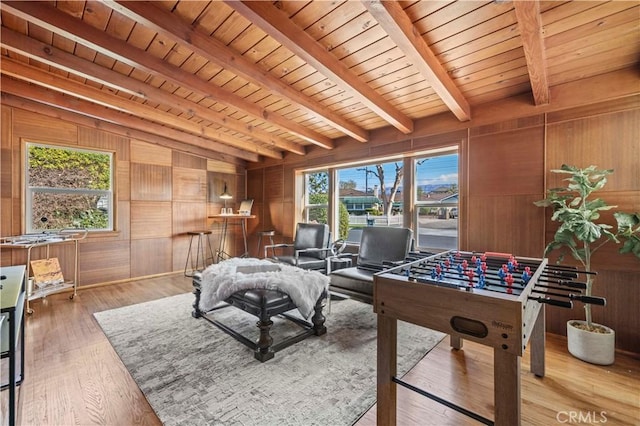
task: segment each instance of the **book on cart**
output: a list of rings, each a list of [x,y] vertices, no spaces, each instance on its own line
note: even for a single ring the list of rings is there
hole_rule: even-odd
[[[37,288],[41,289],[47,287],[60,285],[64,283],[64,279],[58,258],[50,258],[46,259],[35,260],[31,261],[31,265],[34,283]]]

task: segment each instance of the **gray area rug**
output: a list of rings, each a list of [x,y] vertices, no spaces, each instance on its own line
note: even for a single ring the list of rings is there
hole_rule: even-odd
[[[98,313],[95,317],[128,370],[163,423],[171,425],[351,425],[376,402],[376,319],[372,306],[351,300],[332,300],[327,316],[327,335],[312,336],[275,354],[275,358],[264,363],[255,360],[252,351],[205,320],[192,318],[191,313],[194,296],[189,293]],[[398,326],[398,370],[402,375],[409,370],[445,336],[441,333],[399,321]],[[239,330],[252,339],[258,336],[255,318],[235,308],[225,308],[215,313],[215,318]],[[274,319],[273,336],[276,341],[284,335],[301,330],[289,321]]]

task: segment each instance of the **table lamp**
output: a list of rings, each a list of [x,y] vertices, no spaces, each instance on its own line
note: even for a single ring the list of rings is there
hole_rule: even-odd
[[[224,184],[224,189],[221,195],[220,194],[220,198],[224,200],[224,206],[223,213],[226,214],[227,214],[227,200],[233,198],[231,194],[228,191],[227,184],[226,180]]]

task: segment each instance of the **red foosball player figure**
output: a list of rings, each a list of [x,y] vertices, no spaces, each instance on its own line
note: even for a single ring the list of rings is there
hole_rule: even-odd
[[[507,285],[507,292],[508,294],[512,294],[513,289],[512,288],[514,282],[514,278],[512,274],[511,275],[510,273],[506,275],[505,280],[505,281]]]
[[[473,270],[472,269],[468,269],[470,270],[467,270],[466,274],[469,279],[469,287],[474,287],[473,281],[474,275],[475,275]]]

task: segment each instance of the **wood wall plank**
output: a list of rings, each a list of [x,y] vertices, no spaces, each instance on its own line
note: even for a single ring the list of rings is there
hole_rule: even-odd
[[[203,230],[207,229],[206,204],[203,202],[181,202],[175,201],[172,203],[173,215],[173,235],[181,235],[187,232]]]
[[[130,270],[130,252],[129,241],[91,241],[81,244],[79,257],[80,281],[79,279],[80,286],[119,280],[127,279],[131,277]]]
[[[173,271],[172,254],[172,240],[169,236],[168,238],[153,238],[147,239],[131,240],[131,276],[138,277],[171,272]]]
[[[115,239],[122,240],[129,240],[131,236],[131,202],[128,200],[119,200],[116,212],[116,229],[115,227],[116,234]]]
[[[206,169],[209,171],[220,173],[233,174],[237,173],[241,171],[238,166],[232,164],[217,160],[213,159],[207,159],[207,165]]]
[[[131,240],[165,237],[171,237],[172,233],[172,211],[171,202],[139,201],[131,201]]]
[[[162,166],[172,166],[172,151],[171,149],[148,143],[137,140],[131,140],[130,145],[130,154],[131,156],[130,161],[134,163],[139,163],[152,164]]]
[[[14,137],[24,138],[32,142],[49,143],[61,143],[69,145],[78,145],[78,131],[76,125],[57,119],[19,109],[14,109],[13,118],[13,125]]]
[[[609,177],[604,191],[611,191],[640,190],[640,167],[633,167],[629,164],[635,160],[637,165],[640,157],[640,108],[634,110],[594,116],[549,125],[547,132],[547,169],[557,169],[564,163],[578,167],[586,167],[590,165],[595,165],[603,169],[614,169],[615,173]],[[548,187],[563,186],[561,179],[566,177],[548,172]]]
[[[12,195],[13,172],[12,171],[13,164],[12,155],[12,109],[1,105],[0,117],[2,125],[0,127],[0,197],[10,199]]]
[[[129,148],[130,140],[129,138],[94,128],[90,128],[83,126],[78,126],[78,140],[79,145],[112,152],[115,154],[116,161],[130,161],[130,152]]]
[[[511,253],[518,256],[535,257],[542,257],[544,246],[544,236],[540,231],[544,225],[544,215],[540,208],[532,205],[539,197],[532,195],[512,195],[478,196],[473,195],[469,197],[468,210],[468,227],[466,231],[468,235],[468,250],[483,251],[493,251]]]
[[[471,137],[469,145],[469,178],[469,193],[475,196],[484,196],[530,194],[537,194],[542,195],[544,191],[543,169],[544,165],[544,128],[539,126],[530,128],[483,136]]]
[[[173,167],[188,168],[203,170],[207,170],[207,159],[203,157],[176,151],[172,151],[172,163]]]
[[[160,201],[170,201],[172,196],[172,167],[154,164],[131,163],[130,167],[131,191],[131,200]]]
[[[122,201],[131,199],[131,178],[130,180],[131,172],[131,165],[129,161],[117,160],[116,163],[116,178],[115,183],[116,199]]]
[[[174,167],[173,168],[173,175],[172,186],[173,192],[172,199],[175,201],[189,201],[193,202],[198,201],[205,203],[207,196],[207,174],[206,170],[201,170],[190,168]]]
[[[547,114],[547,123],[550,124],[604,114],[608,114],[621,111],[632,110],[636,110],[640,108],[640,95],[635,95],[613,100],[612,101],[597,103],[559,111],[551,112]]]

